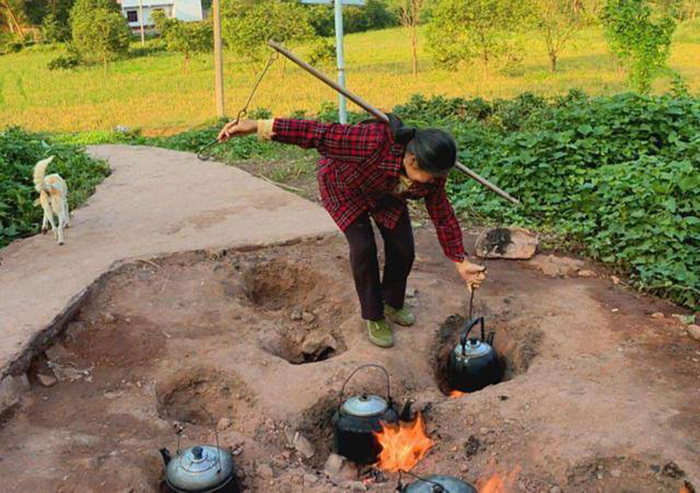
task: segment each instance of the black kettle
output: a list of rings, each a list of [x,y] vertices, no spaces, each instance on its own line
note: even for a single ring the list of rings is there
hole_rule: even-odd
[[[500,360],[493,346],[494,332],[490,332],[487,339],[485,332],[484,317],[477,317],[466,323],[463,327],[459,343],[450,354],[448,362],[448,383],[451,389],[463,392],[472,392],[480,390],[490,385],[500,382],[503,377],[503,368]],[[468,336],[477,323],[481,325],[481,339]]]
[[[343,385],[340,396],[340,404],[332,419],[334,435],[334,446],[336,453],[360,464],[371,464],[376,462],[382,448],[374,434],[382,430],[382,423],[397,423],[400,417],[391,396],[389,374],[381,365],[369,364],[358,367],[352,372]],[[375,395],[362,394],[343,400],[346,385],[353,376],[359,371],[371,367],[377,368],[383,371],[386,377],[387,385],[387,394],[386,399]],[[410,400],[401,415],[406,417],[410,411]]]

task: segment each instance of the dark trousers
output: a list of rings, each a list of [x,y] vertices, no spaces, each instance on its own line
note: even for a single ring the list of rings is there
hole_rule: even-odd
[[[380,282],[379,264],[377,256],[377,248],[369,214],[366,211],[344,231],[349,244],[351,266],[364,320],[381,320],[384,316],[383,303],[395,308],[403,308],[407,279],[412,267],[415,255],[414,239],[408,210],[405,209],[394,229],[389,229],[377,224],[384,242],[385,252],[385,262],[383,278]]]

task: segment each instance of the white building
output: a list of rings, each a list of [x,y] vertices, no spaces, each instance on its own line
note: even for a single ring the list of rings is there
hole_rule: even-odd
[[[141,25],[140,12],[143,7],[143,25],[148,28],[152,28],[154,24],[151,15],[154,11],[163,11],[167,17],[174,18],[184,21],[200,21],[204,19],[201,0],[120,0],[122,14],[127,18],[128,23],[132,30],[136,32],[140,29]]]

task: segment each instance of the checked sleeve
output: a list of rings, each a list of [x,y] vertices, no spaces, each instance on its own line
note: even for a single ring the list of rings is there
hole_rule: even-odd
[[[446,193],[444,184],[446,180],[444,178],[436,183],[436,187],[429,194],[425,196],[425,204],[430,217],[435,226],[438,238],[444,253],[447,257],[456,262],[460,262],[466,258],[463,242],[461,228]]]
[[[293,144],[303,148],[314,148],[322,155],[331,159],[344,162],[362,163],[375,154],[385,138],[385,131],[382,127],[375,125],[345,125],[333,123],[324,123],[308,120],[275,118],[272,133],[272,140],[283,143]]]

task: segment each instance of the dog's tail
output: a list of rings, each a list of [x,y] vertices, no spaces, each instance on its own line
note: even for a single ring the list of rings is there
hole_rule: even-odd
[[[55,156],[51,156],[48,158],[40,161],[35,165],[33,174],[33,178],[36,190],[40,192],[44,189],[45,185],[45,178],[46,170],[47,166],[51,163]]]

